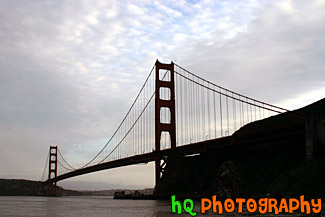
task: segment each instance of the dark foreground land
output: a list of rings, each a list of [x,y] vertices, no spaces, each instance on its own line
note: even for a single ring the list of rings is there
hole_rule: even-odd
[[[199,155],[187,157],[175,157],[167,159],[167,162],[164,174],[156,190],[157,195],[162,198],[170,198],[170,195],[187,198],[187,197],[196,198],[208,197],[212,195],[216,195],[221,198],[238,197],[259,197],[263,196],[284,197],[305,195],[307,197],[325,197],[325,157],[324,153],[325,127],[325,99],[317,102],[296,111],[306,118],[314,118],[315,129],[318,130],[318,138],[314,138],[319,147],[314,149],[314,159],[307,161],[306,158],[305,133],[287,137],[276,138],[272,141],[258,142],[253,142],[207,152]],[[286,114],[283,114],[248,124],[233,134],[231,139],[237,139],[248,133],[258,134],[263,131],[285,125],[293,125],[302,127],[302,132],[305,132],[305,120],[293,117]]]

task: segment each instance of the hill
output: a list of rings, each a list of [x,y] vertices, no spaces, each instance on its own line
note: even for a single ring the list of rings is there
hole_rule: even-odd
[[[296,196],[303,194],[310,197],[319,196],[325,196],[325,187],[324,183],[325,175],[325,160],[323,148],[315,151],[313,155],[317,156],[314,160],[306,161],[306,157],[305,134],[293,136],[283,137],[270,141],[250,143],[219,149],[213,151],[205,152],[195,156],[183,157],[174,157],[167,159],[167,163],[162,178],[156,190],[156,194],[161,197],[169,197],[174,194],[180,197],[186,197],[199,198],[216,194],[220,197],[257,197],[269,195]],[[313,117],[318,120],[325,120],[325,98],[319,101],[298,110],[275,116],[248,124],[233,134],[231,139],[239,141],[244,135],[268,131],[285,126],[298,126],[305,130],[305,120],[303,119],[294,117],[298,112],[301,117]],[[321,132],[324,136],[324,127],[322,127]]]

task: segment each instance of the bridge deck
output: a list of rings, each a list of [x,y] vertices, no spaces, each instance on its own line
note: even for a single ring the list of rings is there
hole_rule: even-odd
[[[142,163],[147,163],[155,160],[156,156],[162,157],[171,156],[182,156],[200,153],[213,149],[215,149],[248,143],[268,141],[284,137],[296,135],[300,135],[304,134],[304,126],[298,125],[294,125],[292,126],[286,126],[281,128],[277,128],[273,130],[268,130],[264,132],[246,134],[246,135],[238,137],[234,136],[229,136],[186,145],[180,146],[173,149],[165,149],[158,152],[152,151],[154,152],[129,157],[99,164],[83,168],[58,176],[47,181],[44,183],[53,182],[57,182],[69,178],[85,174],[103,170],[126,166]]]

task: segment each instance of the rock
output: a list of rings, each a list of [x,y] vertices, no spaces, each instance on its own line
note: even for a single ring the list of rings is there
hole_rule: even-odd
[[[220,167],[217,172],[216,185],[216,194],[218,198],[232,198],[245,197],[246,193],[246,190],[245,190],[241,181],[237,173],[237,169],[232,161],[227,161],[223,163],[222,163]]]
[[[116,199],[124,199],[126,195],[125,192],[126,191],[115,191],[114,194],[113,198]]]

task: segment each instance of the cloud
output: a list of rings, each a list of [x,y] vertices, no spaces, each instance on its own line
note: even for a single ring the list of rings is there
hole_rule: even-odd
[[[247,31],[238,34],[232,38],[224,40],[220,43],[219,35],[223,34],[218,30],[214,32],[214,37],[209,44],[204,40],[197,41],[190,53],[182,53],[178,55],[177,60],[181,59],[184,61],[179,63],[194,72],[199,73],[204,77],[220,85],[244,94],[272,103],[278,104],[285,99],[294,97],[299,94],[318,89],[324,85],[325,78],[323,58],[324,56],[324,17],[323,13],[324,7],[302,1],[294,1],[291,6],[295,12],[291,14],[284,10],[282,4],[279,0],[278,4],[273,2],[267,4],[263,7],[257,10],[255,17],[247,26]],[[299,104],[300,107],[305,104]]]
[[[139,1],[135,2],[119,1],[73,1],[31,1],[25,4],[7,0],[0,2],[0,160],[1,175],[5,177],[29,178],[40,179],[49,145],[59,145],[61,150],[71,160],[71,164],[80,165],[89,160],[105,143],[124,116],[143,83],[156,59],[167,62],[173,60],[191,71],[220,85],[258,99],[279,105],[287,105],[288,99],[295,99],[294,106],[301,106],[308,101],[300,102],[302,94],[314,100],[316,92],[324,86],[324,37],[324,1],[307,2],[303,1],[258,1],[250,0],[237,2],[221,1]],[[149,166],[146,174],[140,174],[152,182],[153,170]],[[126,183],[135,177],[134,172],[132,177],[126,175],[123,179]],[[95,174],[88,181],[104,178]],[[16,158],[27,163],[22,164]]]

